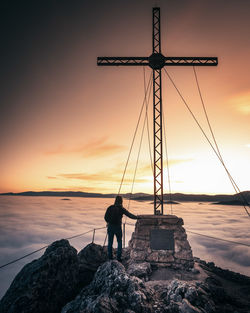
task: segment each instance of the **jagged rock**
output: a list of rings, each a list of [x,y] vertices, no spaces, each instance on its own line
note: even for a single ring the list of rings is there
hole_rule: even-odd
[[[0,302],[0,313],[55,313],[60,312],[61,308],[71,299],[77,294],[79,269],[76,249],[71,246],[67,240],[61,240],[53,243],[47,248],[43,256],[24,266],[23,268],[16,277]]]
[[[191,271],[193,274],[199,274],[200,272],[198,269],[194,268],[192,268]]]
[[[78,253],[79,267],[79,278],[81,287],[85,286],[91,282],[93,278],[96,271],[100,265],[107,261],[108,257],[107,252],[107,247],[103,247],[99,245],[93,243],[89,244],[85,247]]]
[[[187,299],[183,299],[180,309],[181,312],[184,313],[201,313],[202,311],[192,305]]]
[[[244,313],[249,312],[250,302],[249,292],[250,288],[250,278],[233,272],[216,267],[213,263],[207,263],[196,258],[195,270],[199,268],[198,272],[193,270],[188,271],[165,268],[167,275],[163,275],[162,269],[157,269],[162,275],[155,276],[156,271],[148,262],[135,263],[128,248],[123,250],[123,265],[117,261],[107,261],[107,248],[94,244],[88,244],[78,255],[74,248],[70,246],[67,240],[60,240],[49,246],[42,257],[26,265],[15,278],[12,284],[0,303],[0,313],[59,313],[62,309],[62,313],[200,313]],[[145,283],[137,277],[144,278]],[[158,259],[162,255],[159,250]]]
[[[134,312],[149,313],[153,312],[151,304],[152,299],[152,295],[141,280],[132,276],[132,277],[127,274],[123,265],[117,261],[108,261],[99,267],[91,284],[84,288],[76,298],[76,299],[69,303],[63,308],[62,313],[76,313],[80,312],[89,313],[106,313],[111,312],[115,313],[126,312]]]
[[[94,243],[90,243],[85,247],[78,253],[79,267],[79,282],[81,287],[83,287],[90,283],[92,280],[96,271],[97,271],[98,267],[108,260],[107,246],[104,246],[98,245]],[[123,264],[127,264],[129,259],[130,253],[129,249],[125,247],[122,251],[122,259]],[[116,257],[117,249],[113,249],[113,254],[114,258]],[[136,276],[138,275],[133,275]]]
[[[215,304],[212,299],[210,290],[208,285],[200,282],[185,282],[174,279],[168,287],[168,290],[166,294],[165,303],[169,309],[169,312],[194,313],[198,313],[202,312],[211,313],[216,312]],[[206,292],[209,291],[209,294]]]
[[[152,272],[152,271],[150,263],[146,262],[141,263],[137,263],[131,262],[133,263],[130,263],[127,269],[127,273],[132,276],[136,276],[137,277],[145,280],[146,281],[147,281],[149,276]]]

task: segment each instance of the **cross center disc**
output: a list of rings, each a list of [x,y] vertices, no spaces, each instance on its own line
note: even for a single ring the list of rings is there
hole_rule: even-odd
[[[160,53],[154,53],[150,55],[148,59],[149,61],[149,65],[152,69],[157,70],[162,68],[165,64],[165,57]]]

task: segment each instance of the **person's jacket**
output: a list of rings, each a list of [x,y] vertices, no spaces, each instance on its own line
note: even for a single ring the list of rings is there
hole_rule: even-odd
[[[107,208],[104,218],[105,220],[108,224],[117,225],[121,225],[122,221],[122,218],[123,214],[124,214],[130,218],[135,219],[139,218],[135,215],[126,210],[124,207],[115,205],[112,205]]]

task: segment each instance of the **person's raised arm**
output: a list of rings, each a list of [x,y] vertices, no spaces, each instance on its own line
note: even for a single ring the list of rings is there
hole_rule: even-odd
[[[124,214],[130,218],[133,219],[138,219],[138,216],[135,215],[131,213],[127,210],[124,208],[123,209],[123,214]]]

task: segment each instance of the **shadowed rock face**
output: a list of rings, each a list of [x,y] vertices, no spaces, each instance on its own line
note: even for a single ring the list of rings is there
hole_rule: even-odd
[[[126,313],[249,313],[250,301],[250,278],[230,271],[221,269],[210,263],[195,258],[195,267],[189,270],[175,269],[169,267],[153,270],[149,262],[139,263],[129,257],[129,250],[124,250],[125,259],[122,264],[117,261],[106,261],[107,256],[106,248],[92,243],[85,247],[78,255],[75,249],[69,245],[68,240],[59,240],[49,246],[42,257],[26,265],[18,274],[0,303],[0,313]],[[155,275],[158,270],[158,280],[153,279]]]
[[[76,294],[78,285],[79,267],[76,249],[71,246],[67,240],[61,240],[55,242],[47,248],[43,256],[24,266],[23,268],[16,277],[0,303],[0,312],[3,313],[29,313],[34,312],[38,313],[43,312],[52,313],[60,312],[61,308]]]
[[[146,262],[140,263],[131,262],[128,264],[127,273],[130,274],[128,275],[135,276],[144,280],[146,281],[150,278],[148,278],[152,272],[151,266],[150,263]]]
[[[77,298],[73,301],[69,303],[63,308],[62,313],[78,313],[82,312],[86,313],[95,312],[146,312],[153,312],[151,303],[153,298],[151,292],[147,289],[142,281],[134,276],[130,276],[127,274],[123,265],[117,261],[108,261],[101,266],[96,273],[92,282],[88,287],[83,289]]]
[[[96,271],[101,264],[107,261],[108,258],[107,253],[107,247],[103,247],[99,245],[92,243],[91,243],[81,250],[78,255],[79,265],[79,278],[81,287],[83,287],[90,283],[92,280]]]

